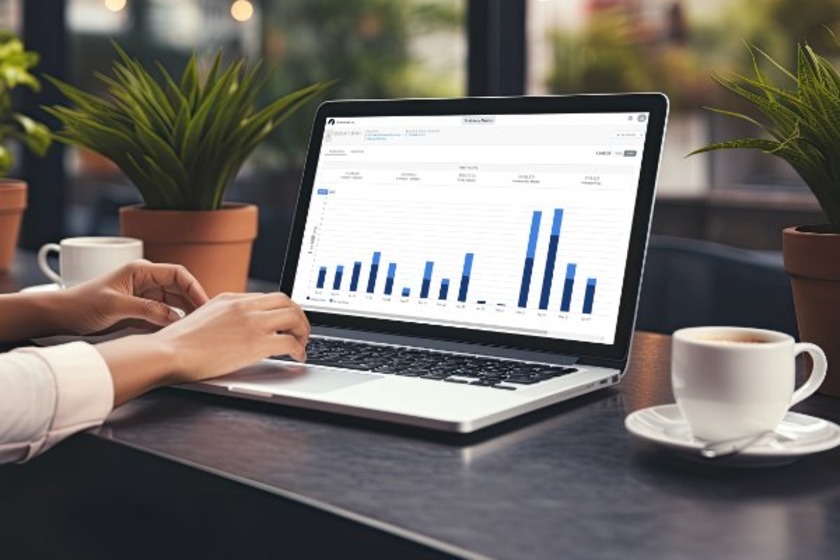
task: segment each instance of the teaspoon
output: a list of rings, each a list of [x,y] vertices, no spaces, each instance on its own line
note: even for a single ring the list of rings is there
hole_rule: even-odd
[[[759,433],[723,441],[712,442],[704,446],[700,452],[703,457],[710,458],[717,458],[738,453],[755,444],[769,436],[775,435],[775,431],[764,431]]]

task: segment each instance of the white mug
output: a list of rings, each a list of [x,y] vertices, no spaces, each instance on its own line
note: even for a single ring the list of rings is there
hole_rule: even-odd
[[[694,436],[702,440],[719,441],[739,438],[773,430],[777,427],[790,407],[813,394],[825,379],[827,362],[824,352],[816,345],[809,343],[797,343],[787,334],[769,330],[737,327],[697,327],[678,330],[673,335],[672,346],[671,377],[675,399]],[[813,367],[808,379],[799,389],[795,389],[796,367],[795,356],[806,351],[813,359]]]
[[[67,288],[107,273],[131,261],[143,258],[143,245],[141,240],[127,237],[74,237],[62,240],[59,244],[49,243],[41,247],[37,255],[38,265],[44,274],[63,288]],[[48,256],[52,252],[57,252],[59,256],[59,272],[54,271],[49,265]]]

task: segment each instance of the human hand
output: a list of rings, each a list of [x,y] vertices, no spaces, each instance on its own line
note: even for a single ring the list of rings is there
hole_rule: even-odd
[[[208,301],[208,296],[198,282],[183,266],[168,264],[157,264],[141,259],[123,266],[111,273],[62,291],[60,297],[64,300],[61,308],[67,311],[63,315],[64,330],[71,333],[85,335],[105,330],[119,322],[127,320],[137,320],[160,327],[168,325],[178,320],[181,316],[170,305],[190,313]]]
[[[148,336],[150,344],[166,348],[172,359],[169,382],[196,381],[225,374],[272,355],[288,355],[299,361],[306,361],[305,349],[310,332],[310,325],[302,309],[285,294],[275,292],[271,293],[221,294],[182,320]]]

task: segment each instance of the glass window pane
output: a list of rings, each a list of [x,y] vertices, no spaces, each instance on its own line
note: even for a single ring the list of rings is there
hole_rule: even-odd
[[[840,23],[840,0],[529,0],[529,92],[538,93],[633,91],[664,91],[671,98],[671,113],[660,181],[660,194],[695,195],[717,188],[792,190],[805,193],[803,183],[783,161],[752,150],[729,151],[684,158],[687,153],[710,142],[756,135],[757,129],[733,119],[714,115],[701,107],[712,106],[742,110],[735,97],[713,82],[709,73],[733,70],[749,72],[752,64],[742,41],[754,43],[791,67],[797,41],[804,36],[819,50],[837,53],[824,26],[835,27]]]
[[[22,21],[21,14],[23,0],[0,0],[0,29],[13,31],[20,34]]]
[[[207,61],[221,48],[227,56],[245,56],[252,62],[263,58],[269,76],[262,104],[316,81],[337,80],[323,99],[446,96],[463,95],[466,90],[466,38],[464,32],[465,0],[122,0],[67,0],[71,55],[71,82],[89,91],[103,89],[93,73],[108,72],[115,54],[110,42],[112,38],[146,65],[157,61],[177,73],[194,50]],[[265,277],[278,276],[312,118],[317,102],[313,102],[287,121],[251,156],[229,191],[226,199],[254,202],[260,205],[262,231],[255,250],[255,274]],[[69,150],[68,165],[70,170],[75,233],[108,233],[116,229],[116,207],[136,199],[136,192],[112,165],[98,156]]]

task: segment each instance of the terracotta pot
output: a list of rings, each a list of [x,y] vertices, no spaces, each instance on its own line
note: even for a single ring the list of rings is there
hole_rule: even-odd
[[[825,352],[828,359],[828,375],[818,392],[833,396],[840,396],[840,234],[831,233],[828,226],[802,226],[784,229],[783,234],[783,247],[784,267],[791,279],[800,340],[818,344]]]
[[[142,239],[144,243],[144,257],[154,262],[166,262],[184,265],[201,283],[211,297],[223,292],[245,292],[252,247],[257,234],[258,210],[254,205],[228,203],[220,210],[210,211],[191,211],[147,210],[142,205],[122,207],[120,211],[120,229],[121,235]]]
[[[21,180],[1,179],[0,184],[0,271],[7,270],[10,266],[14,256],[17,245],[22,217],[27,204],[27,184]]]

